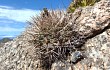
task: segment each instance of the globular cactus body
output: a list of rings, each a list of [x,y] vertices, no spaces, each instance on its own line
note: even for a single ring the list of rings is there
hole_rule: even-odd
[[[31,30],[31,31],[27,33],[33,36],[32,42],[34,45],[36,49],[36,59],[40,59],[41,61],[42,66],[45,68],[50,68],[52,63],[59,60],[63,60],[67,59],[67,58],[70,53],[70,51],[74,51],[75,49],[73,48],[79,47],[84,43],[85,39],[85,37],[84,36],[79,34],[74,28],[74,26],[76,26],[78,25],[73,22],[77,19],[78,16],[79,18],[80,14],[73,14],[77,16],[74,16],[74,18],[71,17],[73,17],[72,14],[68,14],[68,12],[66,15],[65,11],[61,11],[57,10],[58,11],[50,11],[46,12],[47,13],[48,13],[48,17],[47,14],[46,15],[45,17],[45,12],[44,10],[41,14],[41,16],[33,17],[32,16],[32,21],[29,22]]]

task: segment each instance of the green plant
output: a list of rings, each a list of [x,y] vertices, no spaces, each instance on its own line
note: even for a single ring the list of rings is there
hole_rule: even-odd
[[[70,14],[71,13],[75,11],[75,9],[79,7],[92,6],[97,2],[101,0],[74,0],[74,2],[72,2],[67,10]]]

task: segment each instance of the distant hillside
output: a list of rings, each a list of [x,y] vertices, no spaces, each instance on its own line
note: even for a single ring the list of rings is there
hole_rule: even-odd
[[[14,39],[10,38],[3,38],[1,39],[0,40],[0,47],[4,46],[5,43]]]
[[[2,38],[0,41],[0,43],[5,43],[12,40],[11,38]]]

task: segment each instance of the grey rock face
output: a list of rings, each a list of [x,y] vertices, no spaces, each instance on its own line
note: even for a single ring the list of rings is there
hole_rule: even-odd
[[[83,46],[82,45],[83,50],[80,51],[83,52],[84,55],[86,55],[86,57],[80,61],[75,64],[71,64],[67,62],[62,62],[61,64],[65,63],[64,64],[64,67],[61,68],[64,68],[64,70],[110,70],[109,62],[110,58],[109,50],[110,48],[109,49],[110,39],[110,12],[107,10],[110,10],[110,1],[108,0],[102,0],[100,3],[99,1],[97,5],[96,3],[94,7],[88,7],[83,9],[85,10],[82,10],[81,16],[75,21],[77,22],[75,23],[80,24],[76,27],[80,32],[85,34],[86,37],[87,35],[87,40]],[[60,69],[56,69],[56,67],[59,67],[60,68],[61,66],[58,65],[58,62],[55,62],[55,66],[53,63],[52,68],[54,68],[50,70],[60,70]],[[76,61],[75,59],[76,59],[74,55],[76,53],[74,52],[73,52],[71,57],[70,58],[70,62],[71,60]],[[106,22],[105,21],[104,23],[105,19],[107,19]],[[106,6],[106,10],[105,8]]]
[[[82,53],[80,51],[76,51],[72,53],[71,52],[71,57],[70,61],[74,64],[78,62],[79,61],[84,58]]]

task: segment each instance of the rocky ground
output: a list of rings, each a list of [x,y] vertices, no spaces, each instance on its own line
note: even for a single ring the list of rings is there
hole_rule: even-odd
[[[110,53],[109,55],[110,49],[110,0],[101,0],[101,1],[95,4],[94,6],[90,7],[89,6],[84,8],[80,8],[75,11],[72,16],[74,16],[79,13],[80,13],[76,20],[74,22],[78,24],[78,26],[76,26],[76,30],[80,31],[80,34],[82,34],[86,35],[87,39],[83,45],[82,45],[80,49],[76,49],[78,50],[75,52],[72,52],[70,58],[69,56],[68,60],[62,61],[57,61],[52,64],[51,69],[52,70],[110,70]],[[21,35],[12,41],[11,41],[7,43],[2,47],[0,47],[0,70],[43,70],[41,66],[40,65],[40,60],[36,60],[35,57],[36,57],[34,45],[27,41],[25,37],[30,37],[24,33]],[[77,60],[75,53],[79,55],[79,53],[80,53],[83,58],[74,63],[75,60]]]

